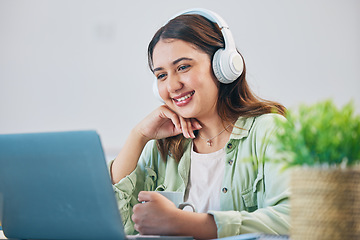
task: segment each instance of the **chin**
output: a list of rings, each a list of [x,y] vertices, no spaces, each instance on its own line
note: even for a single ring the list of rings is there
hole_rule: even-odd
[[[171,102],[171,104],[170,104],[166,102],[165,104],[173,111],[180,116],[184,118],[194,118],[194,114],[188,111],[185,111],[185,109],[182,109],[178,107]]]
[[[180,109],[173,109],[172,107],[173,112],[174,111],[180,116],[184,118],[195,118],[194,114],[187,112],[179,110],[181,111],[178,110]]]
[[[193,113],[194,112],[180,111],[176,111],[177,114],[184,118],[197,118],[197,114]]]

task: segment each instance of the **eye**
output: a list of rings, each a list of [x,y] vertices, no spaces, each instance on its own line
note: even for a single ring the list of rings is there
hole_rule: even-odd
[[[183,71],[187,70],[190,66],[191,65],[182,65],[178,67],[178,71]]]
[[[159,80],[163,80],[166,76],[166,74],[162,73],[163,74],[159,74],[155,77]]]

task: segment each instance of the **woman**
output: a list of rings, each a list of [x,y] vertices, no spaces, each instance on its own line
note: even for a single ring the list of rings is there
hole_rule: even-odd
[[[285,109],[280,104],[259,99],[252,93],[247,84],[245,65],[241,62],[242,71],[237,64],[234,70],[240,70],[239,76],[232,83],[225,84],[218,81],[219,77],[215,77],[212,60],[216,51],[225,48],[224,35],[218,25],[201,14],[186,14],[178,15],[155,33],[148,49],[149,65],[156,78],[159,93],[165,104],[156,109],[136,126],[131,132],[122,150],[111,165],[111,173],[126,233],[131,234],[188,235],[201,239],[216,238],[252,232],[261,232],[277,234],[288,234],[289,216],[287,173],[275,162],[281,157],[274,149],[275,120],[283,118]],[[196,213],[177,209],[169,200],[154,191],[179,191],[184,193],[185,200],[193,203],[200,210]]]

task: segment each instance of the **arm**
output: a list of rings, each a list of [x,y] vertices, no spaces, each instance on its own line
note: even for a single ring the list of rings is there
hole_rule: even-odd
[[[201,128],[200,124],[191,119],[185,119],[179,116],[165,105],[159,107],[138,124],[131,132],[124,145],[121,151],[112,164],[110,169],[113,183],[116,183],[135,170],[138,160],[145,145],[150,139],[160,139],[181,134],[188,138],[194,138],[193,130],[197,130]]]
[[[131,132],[124,145],[121,152],[120,152],[111,166],[111,175],[113,184],[118,183],[122,179],[128,175],[135,170],[138,160],[144,147],[148,141],[145,137],[140,134],[138,129],[134,128]]]
[[[110,165],[110,171],[119,208],[124,224],[126,234],[134,234],[134,230],[133,223],[131,219],[132,211],[133,206],[137,204],[137,195],[140,190],[150,190],[153,188],[149,184],[152,179],[145,168],[144,163],[152,158],[153,151],[152,150],[155,146],[149,143],[147,150],[144,150],[145,145],[152,139],[162,138],[183,133],[184,136],[191,137],[192,131],[200,126],[196,121],[182,118],[168,108],[164,105],[154,111],[137,125],[132,131],[121,151],[117,157]],[[188,128],[189,122],[192,129]],[[141,164],[137,162],[142,159]]]

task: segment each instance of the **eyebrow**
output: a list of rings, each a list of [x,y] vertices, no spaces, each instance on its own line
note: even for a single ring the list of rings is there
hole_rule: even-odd
[[[192,61],[194,59],[186,57],[182,57],[180,58],[179,58],[173,61],[172,64],[175,65],[184,60]],[[159,71],[164,69],[163,67],[159,67],[157,68],[156,68],[152,71],[154,72]]]

